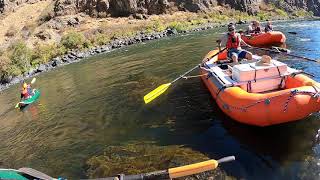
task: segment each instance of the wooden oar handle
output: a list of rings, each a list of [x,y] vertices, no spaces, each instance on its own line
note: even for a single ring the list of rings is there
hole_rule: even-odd
[[[206,161],[194,164],[183,166],[175,168],[172,168],[168,170],[170,178],[177,178],[191,175],[207,171],[212,170],[216,168],[217,168],[218,164],[219,163],[215,160],[209,160],[207,161]]]

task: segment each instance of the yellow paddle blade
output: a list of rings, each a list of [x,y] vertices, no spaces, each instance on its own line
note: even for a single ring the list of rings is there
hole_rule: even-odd
[[[19,106],[19,103],[17,103],[15,107],[16,108],[20,107]]]
[[[36,80],[36,78],[33,78],[31,82],[31,84],[34,84]]]
[[[146,95],[144,97],[145,104],[146,104],[150,102],[159,96],[167,90],[171,84],[172,83],[166,83],[168,84],[164,84],[155,89]]]

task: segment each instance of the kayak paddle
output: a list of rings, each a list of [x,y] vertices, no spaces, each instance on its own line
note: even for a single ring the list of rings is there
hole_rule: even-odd
[[[36,82],[36,78],[34,77],[31,82],[30,84],[34,84]],[[19,108],[19,104],[22,102],[18,102],[15,107],[15,108]]]
[[[163,84],[158,87],[146,95],[144,96],[144,100],[145,104],[147,104],[153,100],[155,99],[166,91],[172,84],[181,79],[186,75],[196,69],[201,66],[201,63],[197,65],[183,74],[181,75],[177,78],[171,82],[169,83]],[[225,50],[225,48],[223,49],[217,53],[213,55],[209,58],[207,59],[210,59],[216,56]]]
[[[36,82],[36,78],[34,77],[31,82],[31,84],[34,84]]]

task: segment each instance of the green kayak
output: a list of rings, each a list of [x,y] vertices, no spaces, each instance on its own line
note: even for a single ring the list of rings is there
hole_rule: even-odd
[[[38,180],[58,180],[56,179],[51,177],[41,172],[31,168],[21,168],[17,170],[15,169],[0,169],[0,180]],[[62,177],[61,180],[63,180]]]
[[[0,169],[0,179],[21,180],[28,180],[28,179],[20,174],[16,171],[14,170],[4,169]]]
[[[31,97],[20,102],[15,106],[17,107],[21,107],[19,108],[24,107],[28,105],[31,104],[37,100],[40,96],[40,91],[36,89],[34,89],[34,95]]]

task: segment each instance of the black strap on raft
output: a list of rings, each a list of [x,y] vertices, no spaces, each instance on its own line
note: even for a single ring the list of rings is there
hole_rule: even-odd
[[[279,77],[281,77],[281,73],[279,67],[273,63],[274,67],[275,65],[278,71]]]
[[[279,85],[279,89],[282,89],[282,84],[285,78],[285,76],[280,78],[282,79],[281,80]]]
[[[217,94],[216,93],[217,97],[218,97],[221,91],[222,91],[227,87],[223,86],[220,88],[219,87]]]
[[[228,85],[222,86],[222,87],[218,89],[217,95],[218,97],[220,93],[224,90],[230,87],[234,87],[233,83],[232,85]]]
[[[283,88],[282,87],[282,85],[284,78],[283,76],[282,78],[281,75],[281,73],[279,68],[276,64],[272,63],[277,69],[279,76],[280,78],[281,77],[281,80],[280,84],[279,85],[279,89]]]
[[[251,81],[248,81],[247,86],[247,92],[252,92],[252,86]]]
[[[249,64],[249,66],[255,70],[254,81],[257,82],[256,79],[257,73],[257,69],[253,66]]]

